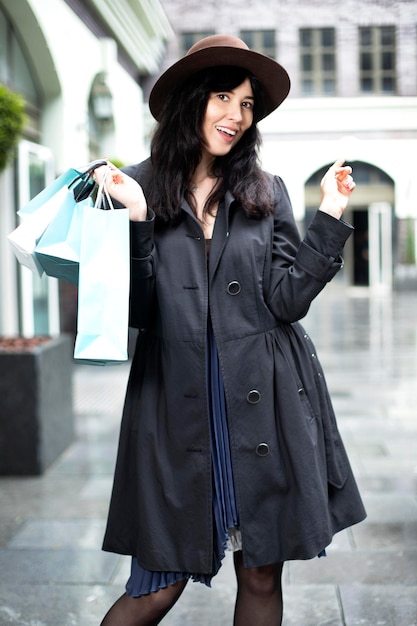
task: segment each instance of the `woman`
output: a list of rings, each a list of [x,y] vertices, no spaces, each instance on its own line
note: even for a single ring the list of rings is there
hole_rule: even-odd
[[[180,596],[189,578],[208,584],[217,572],[228,544],[233,551],[238,584],[234,626],[272,626],[282,621],[281,571],[284,560],[306,559],[323,554],[334,533],[365,518],[362,503],[338,432],[325,381],[311,341],[298,322],[307,312],[312,300],[343,265],[340,253],[352,228],[340,219],[354,186],[350,168],[337,161],[321,180],[322,203],[301,243],[283,181],[260,170],[257,158],[259,135],[256,123],[282,103],[289,91],[289,75],[276,61],[249,50],[239,38],[218,35],[203,39],[160,77],[150,96],[150,109],[159,123],[151,147],[151,159],[121,172],[110,164],[108,188],[115,201],[131,211],[131,324],[140,330],[127,390],[104,549],[132,556],[132,573],[123,595],[104,618],[102,626],[158,624]],[[96,170],[97,181],[104,172]]]

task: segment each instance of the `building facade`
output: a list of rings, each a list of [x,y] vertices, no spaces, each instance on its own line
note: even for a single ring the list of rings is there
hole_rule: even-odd
[[[292,83],[290,95],[283,105],[260,124],[263,138],[261,157],[264,169],[282,176],[289,190],[300,229],[304,229],[320,200],[319,183],[323,171],[337,158],[344,158],[353,165],[357,184],[345,218],[356,228],[345,249],[345,267],[337,279],[343,286],[379,290],[417,288],[417,184],[413,166],[417,148],[417,3],[413,0],[256,0],[200,3],[189,0],[0,0],[0,82],[25,97],[27,122],[15,161],[0,176],[0,334],[54,334],[64,330],[74,331],[76,296],[73,287],[45,277],[40,279],[18,265],[5,239],[17,223],[17,210],[60,173],[104,155],[124,163],[137,162],[148,155],[148,139],[153,123],[146,103],[150,88],[159,73],[180,57],[197,40],[208,34],[225,32],[242,37],[250,47],[277,59],[289,72]]]
[[[9,89],[22,95],[25,99],[27,122],[14,162],[0,176],[0,335],[56,334],[63,330],[73,330],[76,296],[72,287],[46,277],[39,278],[17,263],[7,243],[7,236],[17,225],[17,211],[58,175],[69,168],[80,167],[94,159],[105,156],[123,163],[137,161],[145,156],[144,127],[147,113],[142,86],[150,76],[157,73],[172,31],[159,0],[0,0],[0,82]]]
[[[348,287],[371,287],[374,291],[417,287],[416,259],[417,187],[413,165],[417,151],[417,3],[413,0],[267,0],[228,1],[208,0],[202,3],[191,0],[161,0],[176,34],[169,47],[163,68],[182,56],[195,41],[208,34],[225,33],[240,36],[253,49],[276,58],[289,72],[292,84],[290,95],[281,107],[260,124],[263,137],[262,162],[265,169],[283,177],[289,190],[297,220],[302,230],[320,201],[319,182],[323,171],[338,158],[345,158],[354,168],[357,186],[345,218],[356,228],[345,249],[345,267],[337,279]]]

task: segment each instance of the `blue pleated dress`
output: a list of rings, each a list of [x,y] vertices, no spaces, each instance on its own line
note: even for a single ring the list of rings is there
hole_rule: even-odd
[[[208,408],[211,436],[211,450],[213,474],[213,513],[215,533],[214,539],[213,568],[211,574],[206,574],[186,572],[161,572],[148,570],[140,566],[136,558],[132,557],[131,574],[126,585],[126,594],[132,597],[138,597],[168,586],[180,580],[190,579],[211,586],[211,580],[217,573],[221,566],[221,562],[228,547],[233,550],[241,549],[240,534],[238,527],[238,514],[235,495],[227,422],[224,387],[213,331],[209,319],[207,334],[207,386]],[[211,242],[207,239],[207,253]]]

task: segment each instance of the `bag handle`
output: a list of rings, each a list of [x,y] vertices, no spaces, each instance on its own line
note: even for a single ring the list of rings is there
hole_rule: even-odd
[[[96,184],[91,178],[91,174],[99,167],[107,165],[107,161],[103,160],[97,160],[92,162],[77,176],[73,180],[70,184],[69,188],[73,187],[76,182],[79,181],[73,189],[74,198],[76,202],[80,202],[85,199],[89,197],[95,188]]]
[[[97,194],[95,203],[93,208],[99,209],[101,208],[100,204],[104,204],[104,199],[106,199],[109,206],[110,210],[114,210],[113,202],[107,188],[106,183],[106,179],[107,175],[110,170],[109,166],[106,163],[106,168],[100,181]],[[104,210],[107,210],[104,205]]]

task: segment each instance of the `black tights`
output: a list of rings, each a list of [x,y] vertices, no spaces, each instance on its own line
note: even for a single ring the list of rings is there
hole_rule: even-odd
[[[233,626],[280,626],[282,622],[282,590],[281,585],[282,563],[262,567],[245,569],[243,566],[242,551],[234,553],[234,562],[238,586]],[[137,598],[131,598],[125,594],[111,607],[100,626],[154,626],[158,624],[174,605],[182,593],[188,581],[180,581],[163,589]]]
[[[181,581],[152,593],[137,598],[133,598],[125,594],[119,598],[109,611],[102,622],[100,626],[154,626],[158,624],[174,605],[182,593],[188,580]]]
[[[234,552],[234,562],[238,586],[233,626],[280,626],[282,622],[283,605],[281,580],[283,563],[278,563],[266,566],[244,569],[243,564],[242,551]]]

